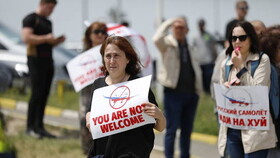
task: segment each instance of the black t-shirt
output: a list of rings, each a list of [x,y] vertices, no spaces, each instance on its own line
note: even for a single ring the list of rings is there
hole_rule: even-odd
[[[51,21],[46,18],[35,13],[32,13],[28,15],[23,19],[23,28],[25,27],[29,27],[33,29],[33,33],[36,35],[45,35],[51,33],[52,33],[52,25]],[[38,57],[52,57],[52,45],[51,45],[47,43],[43,43],[35,46],[35,50]],[[32,50],[27,50],[30,51]]]
[[[232,27],[240,21],[236,19],[234,19],[229,22],[228,23],[226,27],[225,38],[225,40],[228,40],[229,35],[231,30],[234,28]]]
[[[104,155],[105,158],[115,158],[126,154],[131,153],[135,155],[140,158],[149,158],[149,157],[154,145],[154,134],[153,130],[154,124],[149,124],[131,130],[116,134],[110,136],[97,139],[93,141],[93,144],[89,152],[90,156],[100,155]],[[93,84],[93,91],[96,89],[103,87],[108,86],[105,81],[105,77],[104,77],[97,79]],[[148,98],[150,102],[158,106],[156,102],[155,97],[151,90],[149,92]],[[131,77],[127,80],[131,80],[136,79],[139,77]],[[90,108],[89,106],[88,111],[90,111],[91,107]]]

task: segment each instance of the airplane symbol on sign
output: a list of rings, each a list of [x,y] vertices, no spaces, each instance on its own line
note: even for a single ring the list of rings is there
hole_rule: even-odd
[[[238,104],[242,105],[242,104],[246,106],[250,105],[248,104],[252,104],[254,103],[250,103],[238,100],[228,97],[226,95],[222,95],[227,99],[233,104]]]
[[[128,100],[132,98],[133,97],[108,97],[104,96],[104,98],[112,100],[114,103],[114,104],[119,101],[123,102],[124,100]]]

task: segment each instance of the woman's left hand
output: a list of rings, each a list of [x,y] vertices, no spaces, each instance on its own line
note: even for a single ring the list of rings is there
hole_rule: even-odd
[[[166,121],[165,117],[162,112],[156,105],[149,102],[143,104],[146,106],[143,106],[142,111],[148,115],[156,119],[156,123],[154,128],[159,131],[162,132],[166,127]]]
[[[162,113],[161,111],[156,105],[149,102],[143,104],[145,105],[142,109],[142,111],[148,115],[157,119],[159,119]]]

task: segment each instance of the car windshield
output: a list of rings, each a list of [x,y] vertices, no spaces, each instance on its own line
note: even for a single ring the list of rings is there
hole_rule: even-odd
[[[2,34],[8,38],[12,41],[17,44],[24,44],[22,40],[21,39],[20,35],[17,33],[13,31],[7,27],[0,23],[0,34]]]

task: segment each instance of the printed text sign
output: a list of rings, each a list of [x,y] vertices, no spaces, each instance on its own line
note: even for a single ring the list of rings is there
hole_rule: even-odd
[[[134,128],[148,124],[155,123],[155,119],[149,116],[142,112],[142,104],[148,101],[148,96],[150,85],[151,79],[151,75],[123,83],[122,83],[101,88],[95,90],[93,95],[92,102],[90,120],[90,127],[93,139],[95,139],[126,131]]]
[[[80,90],[94,82],[94,80],[101,76],[103,76],[103,74],[101,70],[102,65],[102,58],[100,54],[100,49],[101,45],[99,45],[79,55],[67,63],[67,68],[71,80],[76,92],[80,91]]]
[[[228,88],[222,85],[214,84],[215,96],[218,114],[219,121],[221,124],[231,128],[238,129],[246,129],[265,130],[269,130],[269,118],[270,114],[269,109],[268,90],[268,86],[235,86]]]

